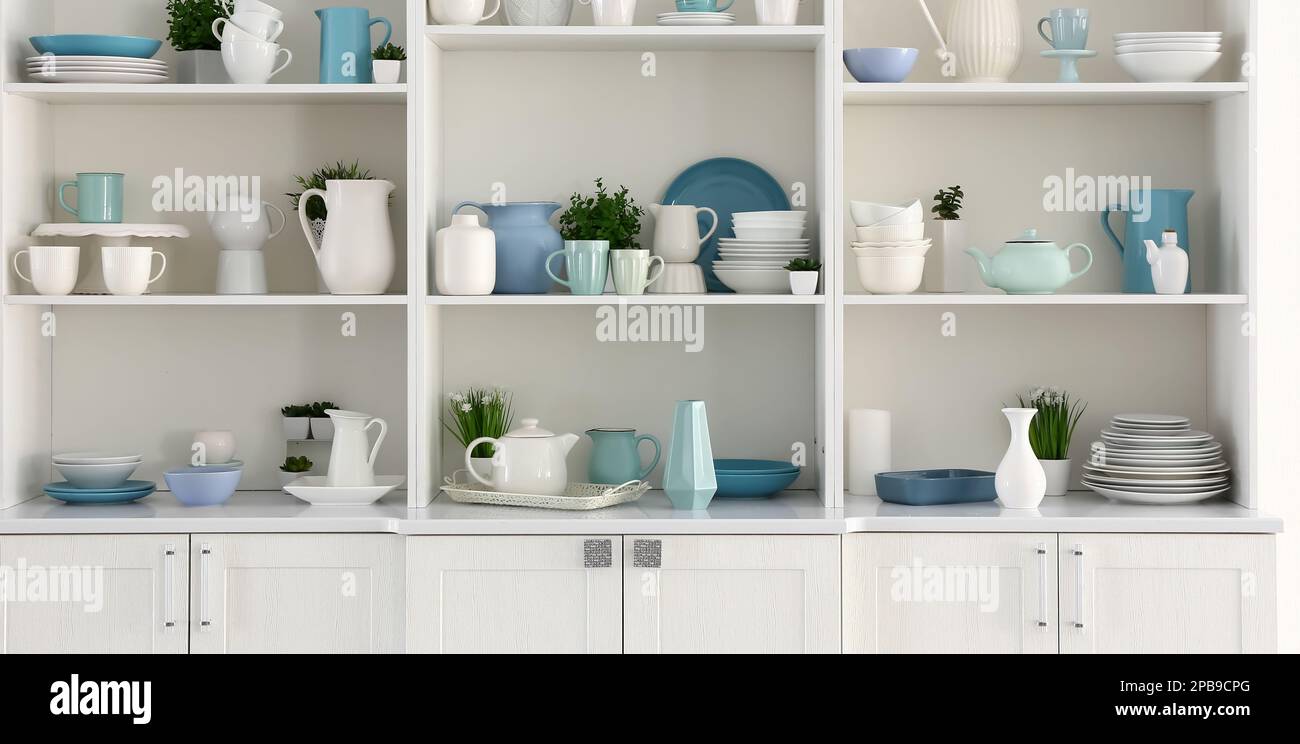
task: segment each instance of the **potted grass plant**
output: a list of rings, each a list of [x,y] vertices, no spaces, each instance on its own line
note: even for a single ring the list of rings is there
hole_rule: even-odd
[[[605,270],[583,278],[584,286],[569,285],[574,294],[602,294],[607,288],[607,271],[612,270],[614,286],[620,295],[641,295],[646,287],[651,262],[650,251],[641,249],[638,240],[644,210],[635,203],[625,186],[610,194],[601,178],[595,180],[596,192],[589,196],[575,193],[571,196],[570,205],[559,217],[560,232],[565,241],[565,258],[606,266]],[[576,278],[569,276],[570,283]]]
[[[279,469],[279,475],[282,489],[286,487],[295,480],[310,473],[314,465],[313,461],[304,456],[297,457],[289,455]]]
[[[407,58],[405,48],[389,43],[375,49],[372,54],[372,76],[375,84],[396,84],[400,80],[403,63]]]
[[[810,259],[794,259],[784,267],[788,271],[792,295],[812,295],[816,293],[819,279],[819,274],[821,267],[821,263]]]
[[[464,448],[480,437],[501,438],[511,429],[513,417],[512,400],[510,394],[497,389],[471,388],[465,391],[449,394],[447,409],[447,415],[443,422],[444,426]],[[487,479],[491,478],[491,460],[494,454],[494,447],[489,444],[479,444],[471,454],[471,464],[478,474]]]
[[[297,441],[309,439],[311,407],[307,405],[290,405],[281,408],[284,438],[288,441]]]
[[[221,42],[214,34],[212,29],[215,19],[229,16],[233,9],[232,0],[168,0],[166,7],[169,30],[167,39],[178,54],[177,67],[177,80],[182,83],[232,83],[222,59]]]
[[[1084,402],[1073,398],[1065,391],[1055,388],[1037,388],[1031,392],[1027,403],[1023,396],[1018,396],[1021,408],[1031,408],[1037,411],[1030,424],[1029,433],[1030,444],[1047,477],[1047,496],[1065,496],[1069,489],[1072,462],[1069,457],[1070,444],[1076,427],[1087,406]]]

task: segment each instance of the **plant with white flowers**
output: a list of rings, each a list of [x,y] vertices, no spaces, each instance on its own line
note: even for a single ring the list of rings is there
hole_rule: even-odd
[[[1031,445],[1037,457],[1041,460],[1057,461],[1068,459],[1070,444],[1077,424],[1087,407],[1086,403],[1072,398],[1068,392],[1055,387],[1039,387],[1032,390],[1027,404],[1024,396],[1018,396],[1021,408],[1035,408],[1037,412],[1030,424],[1029,436]]]
[[[503,390],[471,388],[465,391],[453,393],[448,396],[448,417],[443,420],[444,427],[465,447],[475,440],[483,437],[500,438],[510,430],[513,418],[512,401],[511,396]],[[495,448],[489,444],[479,444],[470,455],[475,458],[491,458]]]

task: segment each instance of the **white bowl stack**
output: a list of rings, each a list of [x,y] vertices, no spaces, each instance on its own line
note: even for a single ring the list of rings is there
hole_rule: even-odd
[[[1222,446],[1211,434],[1190,429],[1190,421],[1187,417],[1156,414],[1121,414],[1113,418],[1108,429],[1101,433],[1101,441],[1092,443],[1088,461],[1084,464],[1082,482],[1087,487],[1112,500],[1142,504],[1181,504],[1198,502],[1230,491],[1230,468],[1222,456]]]
[[[1139,32],[1115,34],[1114,39],[1117,63],[1137,81],[1144,83],[1194,83],[1209,72],[1221,57],[1222,32]]]
[[[72,487],[84,489],[111,489],[123,486],[142,462],[142,456],[134,454],[68,453],[52,456],[52,464]]]
[[[851,214],[855,224],[855,239],[849,244],[855,256],[860,281],[866,290],[873,294],[910,294],[921,286],[924,271],[925,257],[933,242],[925,237],[925,225],[921,202],[918,200],[906,205],[898,206],[856,201],[850,202]]]
[[[736,237],[719,239],[719,259],[712,264],[714,272],[722,283],[739,294],[790,294],[790,282],[785,267],[791,260],[811,257],[810,240],[804,237],[807,215],[806,211],[762,211],[733,213],[733,229]]]

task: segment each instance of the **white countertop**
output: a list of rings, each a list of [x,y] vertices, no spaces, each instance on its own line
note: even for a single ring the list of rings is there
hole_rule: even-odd
[[[574,512],[458,504],[441,495],[425,509],[407,509],[405,492],[398,491],[374,505],[363,507],[313,507],[281,492],[239,492],[224,506],[194,508],[182,506],[168,493],[158,493],[133,504],[110,506],[68,506],[44,496],[0,511],[0,534],[255,533],[386,533],[410,535],[571,534],[575,535],[690,534],[838,534],[862,532],[1047,532],[1186,533],[1280,533],[1282,520],[1224,501],[1170,507],[1118,505],[1092,493],[1075,493],[1063,498],[1048,498],[1037,511],[1004,510],[995,503],[926,507],[909,507],[883,503],[879,499],[848,496],[844,509],[825,509],[813,491],[793,491],[767,501],[715,501],[706,512],[675,511],[661,491],[652,491],[637,502],[589,512]]]

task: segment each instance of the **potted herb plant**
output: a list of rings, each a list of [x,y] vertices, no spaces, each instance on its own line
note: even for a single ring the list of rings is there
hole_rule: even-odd
[[[814,260],[801,258],[790,261],[784,268],[788,271],[792,295],[812,295],[816,293],[822,264]]]
[[[925,264],[924,281],[925,291],[935,293],[952,293],[963,292],[976,285],[971,262],[963,253],[968,246],[965,228],[960,212],[963,207],[964,192],[959,185],[940,190],[933,198],[936,204],[930,209],[934,217],[931,223],[930,235],[933,242]]]
[[[574,294],[602,294],[606,289],[608,268],[612,263],[613,281],[619,294],[632,295],[642,294],[647,283],[651,260],[649,251],[640,249],[638,239],[644,210],[637,206],[625,186],[613,194],[609,194],[601,178],[595,181],[597,189],[595,195],[572,194],[570,206],[559,217],[560,232],[565,241],[565,256],[571,266],[587,266],[595,271],[570,272],[569,285]]]
[[[284,438],[288,441],[299,441],[308,439],[311,410],[310,406],[304,405],[291,405],[281,408]]]
[[[374,84],[397,84],[401,78],[402,64],[407,58],[404,47],[388,43],[376,48],[372,54],[372,68]]]
[[[509,394],[500,390],[472,388],[465,391],[449,394],[446,416],[443,422],[444,426],[464,448],[480,437],[501,438],[511,429],[513,417],[512,400]],[[471,465],[478,474],[487,479],[491,479],[491,459],[494,454],[494,446],[480,443],[471,454]]]
[[[297,457],[289,456],[279,468],[279,473],[282,489],[286,487],[295,480],[308,474],[314,466],[314,463],[308,458],[304,456]]]
[[[334,434],[334,423],[325,412],[329,410],[336,410],[340,407],[333,402],[325,401],[310,404],[310,427],[312,439],[322,441],[332,441]]]
[[[229,16],[233,9],[231,0],[168,0],[166,7],[169,29],[168,40],[178,54],[177,69],[177,80],[182,83],[232,83],[221,56],[221,40],[214,35],[212,28],[215,19]]]
[[[1031,391],[1027,405],[1024,396],[1018,396],[1021,408],[1032,408],[1037,411],[1030,423],[1029,432],[1030,444],[1047,477],[1047,496],[1065,496],[1069,489],[1071,468],[1069,453],[1071,441],[1077,424],[1087,407],[1086,403],[1073,398],[1066,392],[1056,388],[1038,388]]]

